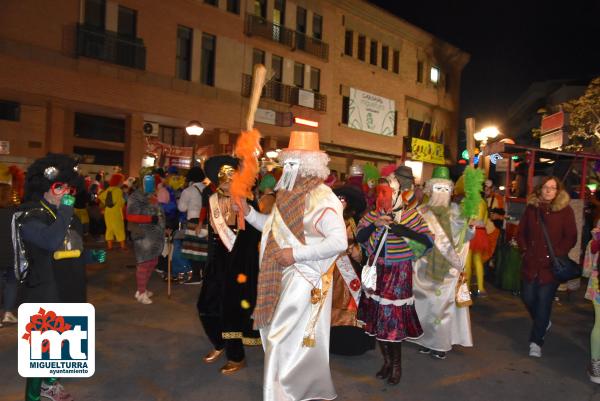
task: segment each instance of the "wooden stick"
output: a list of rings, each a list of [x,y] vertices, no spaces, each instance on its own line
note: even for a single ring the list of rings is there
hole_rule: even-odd
[[[172,265],[172,243],[171,236],[169,236],[168,243],[168,297],[170,300],[171,296],[171,283],[172,275],[171,277]]]
[[[266,75],[267,71],[265,66],[261,64],[256,64],[254,67],[252,83],[252,87],[246,121],[246,130],[250,131],[253,129],[255,113],[256,113],[258,106],[263,87],[265,83]]]
[[[474,155],[475,147],[475,140],[474,136],[475,132],[475,118],[467,118],[465,122],[466,128],[466,133],[467,149],[469,156],[469,166],[474,168],[474,161],[475,153]]]

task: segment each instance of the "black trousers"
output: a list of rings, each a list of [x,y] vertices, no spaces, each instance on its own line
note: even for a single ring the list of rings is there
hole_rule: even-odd
[[[205,332],[215,349],[221,350],[221,349],[225,348],[225,352],[228,360],[235,362],[241,362],[245,357],[244,348],[241,339],[223,339],[222,334],[222,327],[221,318],[217,316],[202,315],[201,313],[200,320]]]

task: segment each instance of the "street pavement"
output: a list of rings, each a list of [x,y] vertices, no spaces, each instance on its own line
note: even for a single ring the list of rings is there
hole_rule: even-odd
[[[589,358],[589,334],[593,324],[593,308],[583,297],[583,290],[569,295],[560,294],[561,300],[554,305],[551,330],[547,337],[542,359],[528,357],[529,319],[519,298],[489,286],[490,297],[475,300],[471,313],[475,346],[471,348],[456,347],[444,361],[417,353],[416,345],[408,344],[403,345],[403,377],[399,386],[389,386],[374,377],[381,364],[380,354],[375,349],[357,357],[331,356],[331,369],[339,400],[350,401],[485,401],[489,400],[500,401],[600,401],[599,386],[589,382],[585,371]],[[88,267],[88,295],[96,310],[96,373],[90,379],[63,379],[63,384],[78,401],[260,401],[262,397],[263,352],[261,348],[247,348],[248,367],[232,376],[223,376],[218,372],[223,360],[209,366],[202,362],[202,356],[210,350],[210,345],[200,326],[195,307],[200,286],[174,285],[172,296],[168,299],[166,284],[154,274],[149,287],[155,293],[153,305],[141,305],[134,300],[135,278],[132,253],[116,250],[109,253],[107,265]],[[0,401],[23,400],[24,380],[17,373],[17,335],[15,325],[0,328]]]

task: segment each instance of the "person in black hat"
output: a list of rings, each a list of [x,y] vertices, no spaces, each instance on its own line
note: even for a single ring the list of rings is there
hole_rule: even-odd
[[[74,195],[83,182],[77,171],[77,162],[69,156],[58,154],[49,154],[45,157],[37,160],[27,170],[25,189],[25,204],[21,205],[15,217],[17,223],[12,234],[17,245],[16,254],[25,256],[29,266],[19,263],[18,278],[21,282],[22,301],[32,303],[71,302],[86,302],[85,263],[105,262],[106,253],[102,249],[83,253],[82,226],[73,209],[75,201]],[[27,378],[25,401],[37,401],[42,396],[55,400],[65,401],[73,399],[56,379]]]
[[[334,193],[342,203],[348,241],[348,248],[345,254],[340,255],[336,262],[336,268],[333,273],[333,296],[331,318],[330,353],[342,355],[360,355],[370,349],[374,349],[374,341],[367,335],[356,317],[360,293],[360,273],[362,268],[363,256],[360,246],[356,240],[356,225],[362,216],[367,206],[364,193],[354,186],[347,185],[333,189]]]
[[[244,345],[261,345],[259,332],[252,330],[251,316],[256,300],[258,269],[258,243],[260,239],[260,233],[250,225],[246,225],[245,230],[237,230],[237,213],[234,209],[229,190],[233,175],[238,165],[238,160],[230,156],[222,155],[209,158],[204,165],[205,171],[211,182],[218,186],[216,192],[209,197],[208,204],[209,215],[208,236],[208,260],[206,264],[203,283],[197,306],[201,322],[206,333],[214,348],[202,359],[207,363],[215,363],[224,352],[228,361],[220,370],[222,374],[233,374],[246,366]]]

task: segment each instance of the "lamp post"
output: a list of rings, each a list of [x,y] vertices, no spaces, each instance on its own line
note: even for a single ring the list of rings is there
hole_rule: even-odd
[[[204,128],[199,121],[193,120],[187,124],[185,128],[187,135],[195,137],[200,136],[204,132]],[[196,139],[194,139],[192,150],[192,153],[190,167],[194,167],[196,164],[196,159],[195,155],[197,147]]]
[[[490,126],[482,129],[474,134],[474,139],[480,143],[479,168],[483,167],[487,176],[489,172],[489,162],[485,150],[488,140],[495,139],[500,133],[499,129],[494,126]]]

